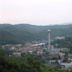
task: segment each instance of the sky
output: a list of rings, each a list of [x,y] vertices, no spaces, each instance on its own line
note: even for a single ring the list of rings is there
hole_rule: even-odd
[[[0,23],[12,23],[10,24],[24,23],[36,25],[48,25],[59,24],[63,24],[72,23],[72,0],[0,0]]]

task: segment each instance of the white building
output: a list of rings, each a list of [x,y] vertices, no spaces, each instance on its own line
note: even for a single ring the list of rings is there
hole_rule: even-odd
[[[72,62],[61,62],[59,63],[63,69],[67,69],[72,68]]]

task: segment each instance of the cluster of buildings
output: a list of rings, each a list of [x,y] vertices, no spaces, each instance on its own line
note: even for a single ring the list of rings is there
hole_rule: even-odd
[[[38,55],[44,54],[43,53],[43,47],[45,44],[44,43],[34,44],[31,43],[27,43],[23,45],[22,44],[10,45],[12,44],[4,45],[1,47],[5,50],[6,50],[9,55],[20,56],[21,56],[22,53],[28,53],[33,54],[34,53]]]
[[[48,46],[49,56],[51,57],[48,63],[50,63],[50,64],[59,66],[64,69],[68,69],[72,68],[72,54],[69,53],[70,49],[69,51],[69,48],[55,48],[51,45],[51,41],[50,38],[51,40],[50,35],[51,30],[48,30]],[[65,37],[61,36],[63,37],[56,37],[56,39],[63,40],[61,39],[65,39]]]

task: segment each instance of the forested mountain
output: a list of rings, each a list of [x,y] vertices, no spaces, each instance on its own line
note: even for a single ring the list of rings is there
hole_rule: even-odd
[[[42,40],[47,40],[48,30],[49,29],[51,29],[51,37],[54,38],[56,36],[62,36],[71,37],[72,35],[72,25],[71,24],[67,25],[58,25],[44,26],[38,26],[26,24],[18,24],[14,25],[8,24],[0,24],[0,44],[13,43],[23,43],[28,41],[29,43],[29,41]]]

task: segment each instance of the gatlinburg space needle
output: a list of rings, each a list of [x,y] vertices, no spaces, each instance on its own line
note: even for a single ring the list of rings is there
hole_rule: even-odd
[[[51,45],[51,38],[50,33],[51,35],[51,31],[52,30],[48,29],[48,51],[50,51]]]

